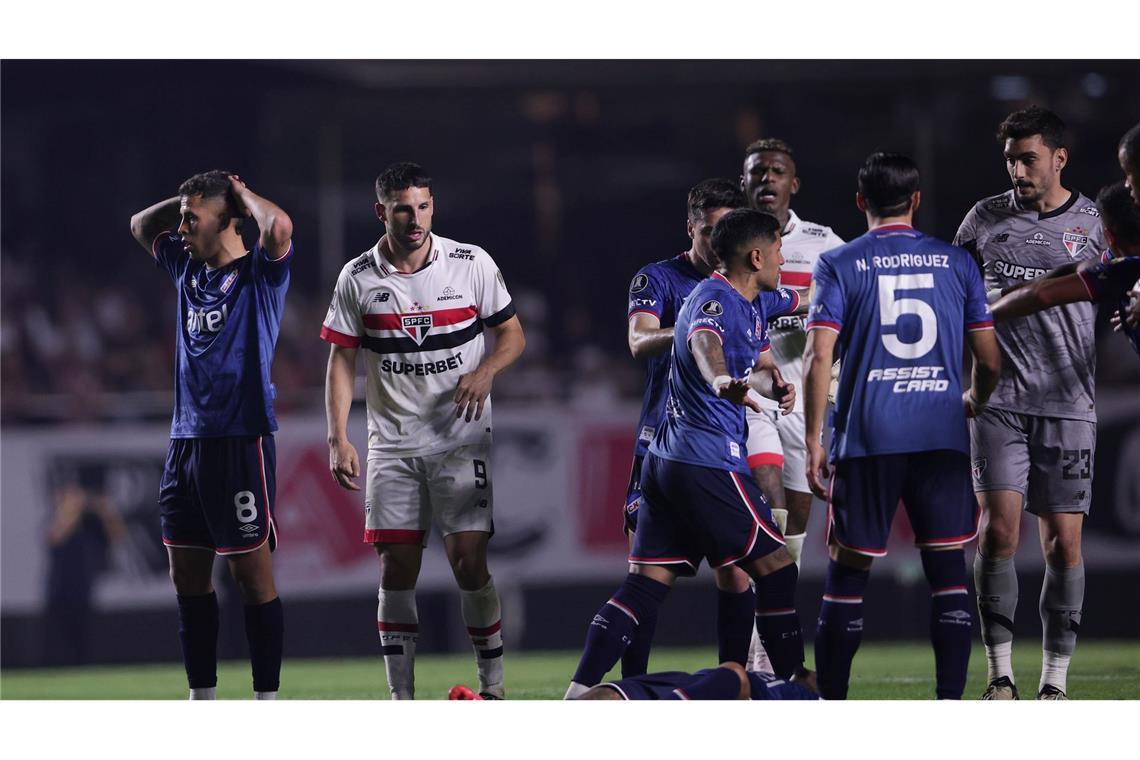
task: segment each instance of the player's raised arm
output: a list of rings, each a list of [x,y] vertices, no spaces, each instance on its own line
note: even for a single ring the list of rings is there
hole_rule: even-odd
[[[994,303],[991,308],[995,321],[1003,321],[1032,314],[1054,306],[1092,300],[1087,288],[1079,275],[1074,273],[1056,277],[1048,275],[1011,290]]]
[[[173,196],[134,214],[131,219],[130,227],[132,235],[141,246],[154,257],[153,244],[160,233],[177,229],[180,219],[180,196]]]
[[[644,312],[636,312],[629,317],[627,339],[632,357],[639,360],[650,358],[667,353],[671,350],[674,333],[674,327],[661,328],[660,323],[660,318],[652,313]]]
[[[353,480],[360,475],[359,456],[348,438],[347,423],[352,400],[357,348],[332,344],[327,368],[325,400],[330,458],[330,470],[337,483],[348,490],[360,490],[360,486]]]
[[[456,417],[463,416],[467,422],[480,419],[495,376],[514,362],[522,353],[525,347],[525,336],[518,317],[514,316],[490,328],[495,338],[495,348],[491,353],[484,357],[475,370],[460,377],[455,394]]]
[[[746,406],[758,412],[762,410],[760,405],[748,395],[751,386],[746,378],[732,378],[728,371],[720,336],[714,331],[707,329],[701,329],[693,332],[689,339],[689,347],[698,369],[703,377],[710,385],[717,396],[740,406]]]
[[[230,175],[230,180],[234,197],[240,212],[254,219],[259,229],[259,244],[271,259],[279,259],[285,256],[289,251],[293,230],[292,222],[288,214],[275,204],[251,191],[237,175]]]

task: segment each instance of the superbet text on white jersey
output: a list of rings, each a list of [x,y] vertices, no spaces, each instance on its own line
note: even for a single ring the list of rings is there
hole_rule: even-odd
[[[810,287],[812,280],[812,272],[821,253],[841,245],[845,242],[828,227],[798,218],[793,210],[789,210],[789,222],[782,234],[782,245],[781,252],[785,262],[781,269],[780,286],[802,289]],[[797,386],[794,411],[803,411],[802,377],[803,373],[803,354],[806,344],[805,320],[803,315],[788,315],[778,319],[769,325],[769,337],[772,349],[772,355],[785,381]],[[778,409],[777,402],[762,397],[761,404],[766,409]]]
[[[427,265],[413,273],[399,273],[379,251],[380,242],[343,266],[321,333],[323,339],[340,346],[364,349],[369,442],[369,454],[387,458],[423,456],[470,444],[491,442],[491,406],[488,398],[480,420],[457,418],[453,398],[460,377],[476,369],[484,355],[484,327],[495,327],[514,316],[514,307],[500,272],[487,252],[476,246],[433,235]]]

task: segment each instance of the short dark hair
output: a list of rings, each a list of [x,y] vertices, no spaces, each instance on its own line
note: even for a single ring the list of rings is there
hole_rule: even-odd
[[[378,176],[375,182],[375,189],[378,200],[382,201],[392,193],[412,187],[423,187],[431,191],[431,178],[420,165],[410,162],[399,162],[389,166]]]
[[[999,126],[996,137],[999,143],[1003,143],[1008,139],[1021,139],[1041,134],[1043,143],[1052,150],[1067,146],[1067,129],[1063,120],[1053,112],[1036,105],[1010,113]]]
[[[716,223],[711,236],[711,246],[716,256],[723,264],[727,265],[740,254],[743,248],[758,238],[768,242],[775,241],[779,236],[780,224],[774,215],[749,208],[736,208],[725,215]]]
[[[710,178],[702,181],[692,187],[688,193],[687,204],[688,213],[690,218],[694,217],[700,212],[720,208],[736,209],[747,206],[747,201],[738,182],[722,178]]]
[[[917,166],[911,158],[899,153],[877,152],[868,156],[858,174],[858,190],[865,200],[868,210],[877,217],[899,216],[910,210],[911,196],[920,188],[920,174]]]
[[[234,172],[223,170],[212,170],[194,175],[181,183],[178,189],[178,195],[184,197],[200,196],[204,199],[217,198],[223,198],[225,202],[225,211],[222,219],[226,227],[232,218],[237,220],[236,229],[240,234],[244,218],[238,211],[237,201],[233,194],[231,182],[229,178]]]
[[[783,153],[794,160],[793,150],[789,144],[780,138],[761,138],[754,141],[747,146],[745,153],[745,158],[750,155],[763,152],[774,152]]]
[[[1140,122],[1127,132],[1122,137],[1117,150],[1125,152],[1126,160],[1130,163],[1136,162],[1140,157]]]
[[[1129,191],[1123,182],[1118,182],[1102,188],[1095,199],[1104,227],[1119,241],[1131,246],[1140,245],[1140,207],[1133,202]]]

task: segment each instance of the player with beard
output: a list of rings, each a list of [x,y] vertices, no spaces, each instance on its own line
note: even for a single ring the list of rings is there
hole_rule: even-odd
[[[988,685],[982,699],[1018,699],[1011,659],[1014,614],[1019,596],[1014,561],[1023,509],[1037,516],[1046,569],[1038,607],[1043,627],[1043,665],[1037,693],[1040,699],[1066,699],[1066,675],[1079,628],[1084,591],[1081,531],[1091,503],[1096,418],[1094,404],[1095,346],[1095,307],[1079,302],[997,325],[997,335],[1002,355],[1002,376],[987,408],[970,422],[974,483],[984,513],[974,570],[983,639],[988,661]],[[997,134],[1013,189],[978,202],[966,215],[953,242],[976,255],[990,297],[1065,264],[1097,259],[1106,248],[1098,211],[1091,200],[1062,184],[1061,174],[1069,159],[1064,121],[1046,109],[1034,106],[1010,114],[1001,124]]]

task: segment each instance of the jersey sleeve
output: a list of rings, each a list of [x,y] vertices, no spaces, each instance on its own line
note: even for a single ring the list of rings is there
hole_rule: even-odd
[[[965,300],[964,313],[965,327],[968,332],[982,330],[993,329],[994,322],[979,269],[967,260],[963,259],[966,263],[958,269],[964,279]]]
[[[982,264],[978,248],[977,240],[978,234],[977,206],[973,206],[967,213],[960,225],[951,243],[966,250],[980,269]]]
[[[156,265],[164,269],[176,283],[185,271],[190,259],[189,255],[182,244],[181,237],[172,232],[161,232],[152,243],[152,252]]]
[[[723,345],[727,324],[724,306],[720,300],[714,296],[707,296],[697,309],[690,323],[686,336],[686,343],[699,332],[705,331],[712,332]]]
[[[475,290],[476,309],[483,324],[488,327],[495,327],[507,321],[516,314],[514,304],[506,287],[504,277],[491,257],[485,251],[481,251],[482,255],[476,257]]]
[[[651,265],[641,268],[630,283],[627,319],[638,313],[646,313],[661,319],[663,311],[668,284],[655,266]]]
[[[806,327],[809,331],[816,328],[829,329],[839,333],[843,324],[844,306],[844,295],[831,260],[825,254],[817,261],[813,274],[813,294]]]
[[[1078,268],[1077,273],[1088,290],[1092,301],[1110,304],[1115,304],[1126,297],[1129,292],[1140,280],[1140,257],[1115,258],[1108,262],[1090,261],[1082,263]]]
[[[360,346],[363,327],[356,281],[351,274],[350,268],[345,267],[339,276],[330,305],[319,336],[325,341],[347,348],[356,348]]]
[[[830,228],[828,228],[827,243],[827,248],[824,250],[830,250],[845,244],[847,242],[837,234]]]
[[[771,321],[796,311],[800,304],[800,295],[793,289],[780,287],[773,291],[762,291],[758,297],[761,303],[762,313],[766,321]]]
[[[290,241],[289,247],[285,254],[278,258],[272,258],[267,250],[263,248],[260,241],[255,245],[253,252],[260,272],[269,283],[276,286],[284,283],[287,279],[294,254],[294,243]]]

